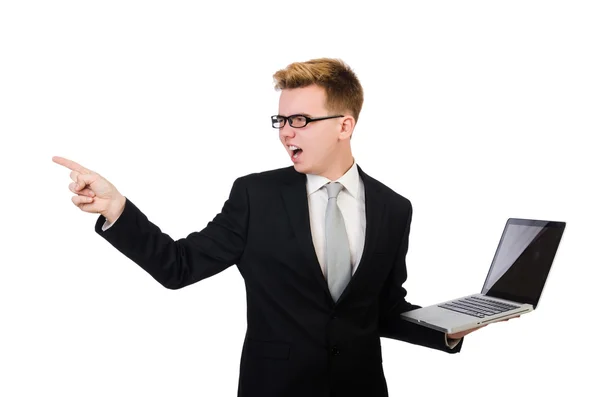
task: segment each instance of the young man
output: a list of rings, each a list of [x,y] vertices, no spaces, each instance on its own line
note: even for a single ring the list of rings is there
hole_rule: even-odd
[[[73,203],[86,212],[99,213],[95,228],[98,234],[150,274],[166,288],[181,288],[218,273],[236,263],[247,287],[248,325],[241,358],[238,396],[278,396],[293,397],[358,396],[383,397],[388,395],[382,364],[380,337],[392,338],[452,353],[459,352],[465,334],[447,335],[401,320],[400,313],[418,307],[406,302],[404,285],[407,275],[405,260],[408,247],[411,216],[410,202],[364,172],[356,163],[349,143],[363,103],[363,90],[353,71],[340,60],[318,59],[291,65],[275,74],[276,88],[281,90],[278,115],[272,117],[272,123],[294,166],[244,176],[236,179],[221,212],[202,230],[175,241],[160,231],[129,199],[122,196],[112,184],[98,174],[66,159],[55,157],[54,161],[71,169]]]

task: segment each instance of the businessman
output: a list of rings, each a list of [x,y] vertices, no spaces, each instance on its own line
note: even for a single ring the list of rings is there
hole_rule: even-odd
[[[179,289],[221,272],[235,264],[245,281],[247,297],[247,327],[241,358],[238,391],[239,397],[330,397],[382,397],[389,396],[382,366],[380,337],[391,338],[451,353],[459,352],[465,335],[472,331],[449,335],[401,320],[400,313],[418,307],[405,300],[406,263],[412,210],[410,201],[367,174],[354,160],[350,142],[363,102],[363,90],[354,72],[340,60],[324,58],[294,63],[274,74],[275,86],[280,93],[278,114],[271,117],[272,127],[279,131],[279,138],[293,166],[237,177],[221,210],[204,229],[177,240],[160,231],[133,202],[102,176],[70,160],[53,156],[53,161],[70,169],[72,202],[83,211],[100,214],[95,225],[95,231],[123,254],[136,263],[167,289]]]

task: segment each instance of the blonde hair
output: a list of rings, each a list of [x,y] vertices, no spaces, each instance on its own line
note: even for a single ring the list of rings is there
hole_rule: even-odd
[[[339,112],[349,111],[357,122],[363,103],[363,89],[358,79],[349,66],[339,59],[325,58],[321,58],[302,62],[296,62],[289,65],[284,69],[278,71],[273,75],[275,82],[275,90],[302,88],[314,84],[325,89],[326,99],[325,105],[328,111]]]

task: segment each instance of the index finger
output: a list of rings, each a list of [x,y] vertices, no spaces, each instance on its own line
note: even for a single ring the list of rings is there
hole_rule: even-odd
[[[92,172],[79,164],[71,160],[57,156],[53,156],[52,159],[55,163],[62,165],[74,171],[76,171],[82,173],[88,173]]]

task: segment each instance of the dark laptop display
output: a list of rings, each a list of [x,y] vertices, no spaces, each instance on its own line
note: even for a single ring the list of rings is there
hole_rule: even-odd
[[[547,278],[565,227],[565,222],[542,221],[511,218],[507,222],[481,293],[492,297],[530,304],[535,308],[537,305]]]

